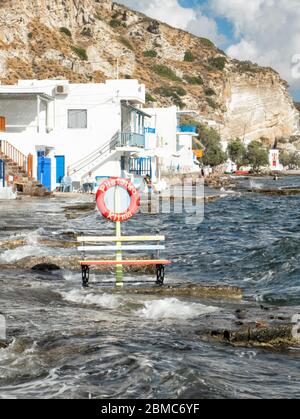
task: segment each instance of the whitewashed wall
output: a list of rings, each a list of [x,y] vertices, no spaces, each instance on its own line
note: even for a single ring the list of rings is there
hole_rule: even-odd
[[[40,129],[37,133],[37,99],[5,99],[1,100],[0,94],[0,115],[7,117],[7,125],[25,125],[26,127],[14,133],[3,133],[2,138],[8,141],[26,155],[33,154],[35,169],[37,164],[36,146],[45,146],[55,148],[54,155],[65,155],[66,168],[107,143],[121,127],[121,101],[126,100],[141,104],[145,103],[145,86],[139,84],[137,80],[112,80],[102,84],[70,84],[66,81],[20,81],[18,86],[0,86],[0,93],[6,94],[11,93],[15,95],[27,93],[39,93],[43,92],[53,98],[48,107],[48,125],[51,132],[46,132],[46,105],[42,100],[39,118]],[[87,129],[68,129],[68,109],[87,109]],[[120,163],[118,153],[96,171],[95,176],[110,176],[120,174]],[[63,85],[68,86],[69,93],[65,95],[54,95],[56,85]],[[52,176],[55,180],[55,159],[53,156],[52,169]]]

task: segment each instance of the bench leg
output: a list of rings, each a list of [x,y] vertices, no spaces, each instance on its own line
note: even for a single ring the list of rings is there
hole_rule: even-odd
[[[164,284],[165,274],[165,269],[164,265],[156,265],[156,284],[162,286]]]
[[[89,286],[89,276],[90,270],[89,266],[85,265],[83,265],[82,268],[82,285],[85,289],[86,288]]]

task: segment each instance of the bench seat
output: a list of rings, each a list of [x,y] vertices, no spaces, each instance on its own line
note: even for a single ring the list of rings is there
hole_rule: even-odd
[[[170,265],[172,262],[169,260],[124,260],[120,261],[112,260],[102,260],[98,261],[82,261],[80,262],[81,266],[117,266],[115,265],[132,266],[138,265],[142,266],[157,265]]]

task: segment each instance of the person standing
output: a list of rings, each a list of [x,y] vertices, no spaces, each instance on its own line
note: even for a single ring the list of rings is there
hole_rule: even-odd
[[[61,191],[65,193],[69,193],[72,192],[72,179],[68,172],[67,171],[67,175],[63,177],[62,181],[61,182]]]
[[[91,195],[94,191],[94,177],[92,176],[92,172],[89,172],[87,177],[86,177],[84,182],[83,185],[83,189],[85,193],[90,193]]]

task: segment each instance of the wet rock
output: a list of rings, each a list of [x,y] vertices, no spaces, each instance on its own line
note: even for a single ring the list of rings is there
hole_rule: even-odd
[[[152,295],[174,297],[187,297],[208,298],[241,299],[243,295],[243,292],[241,288],[228,286],[218,286],[188,285],[186,286],[166,286],[160,287],[156,286],[144,287],[126,288],[126,293],[140,294],[145,295]]]
[[[249,189],[248,192],[252,192],[256,193],[269,195],[274,196],[286,196],[299,195],[300,193],[300,189],[295,188],[293,189]]]
[[[293,325],[288,325],[272,326],[268,327],[265,323],[263,324],[256,324],[252,326],[241,329],[237,331],[223,331],[221,334],[221,340],[227,341],[236,346],[270,346],[275,347],[282,346],[295,345],[300,343],[293,338],[292,331]]]
[[[0,243],[0,249],[7,250],[15,249],[22,246],[26,245],[26,240],[22,238],[23,239],[9,240],[1,242]]]
[[[263,320],[258,320],[258,321],[250,323],[235,322],[232,326],[232,328],[218,329],[213,329],[203,332],[199,332],[200,338],[206,340],[217,341],[221,343],[228,343],[237,347],[262,347],[277,348],[295,346],[299,345],[300,341],[293,336],[293,325],[289,323],[282,324],[282,323],[273,324]]]
[[[93,202],[86,202],[81,204],[66,206],[64,207],[65,215],[67,219],[72,220],[80,217],[84,214],[94,211],[96,207],[96,203],[93,199]]]
[[[247,316],[247,311],[245,310],[239,309],[237,310],[236,310],[235,314],[238,319],[242,320],[246,318]]]
[[[36,265],[31,268],[33,271],[40,272],[52,272],[60,270],[60,267],[54,264],[41,263],[41,264]]]
[[[216,173],[216,174],[211,175],[208,177],[206,177],[204,182],[205,186],[216,189],[222,189],[220,188],[231,189],[235,189],[237,186],[230,178],[223,175],[222,176]]]
[[[3,349],[7,347],[8,346],[7,342],[6,342],[2,340],[0,340],[0,349]]]
[[[63,207],[65,211],[79,211],[86,212],[94,210],[96,207],[96,206],[95,202],[87,202],[85,203],[73,205]]]
[[[11,263],[0,263],[0,269],[12,270],[19,269],[31,269],[38,265],[54,265],[62,269],[73,271],[81,272],[80,261],[82,260],[82,256],[76,252],[76,255],[68,256],[50,255],[33,257],[31,256],[15,261]],[[154,281],[155,267],[147,266],[129,266],[124,268],[124,272],[153,275],[153,283]],[[115,273],[115,267],[99,266],[92,268],[92,272],[97,273]],[[106,258],[110,260],[111,256]]]
[[[50,239],[41,237],[37,238],[37,242],[42,245],[54,248],[74,248],[78,246],[78,242],[74,240],[75,241],[67,241],[68,238],[67,235],[65,240],[62,238],[61,240],[55,239]],[[22,239],[10,240],[0,242],[0,249],[3,250],[11,250],[24,246],[28,244],[27,240],[24,238],[20,238]]]
[[[265,311],[269,311],[271,309],[268,307],[266,307],[262,305],[260,305],[260,308]]]
[[[61,235],[64,239],[65,237],[67,238],[74,239],[76,240],[78,235],[79,234],[73,231],[64,231],[64,233],[63,231]]]

